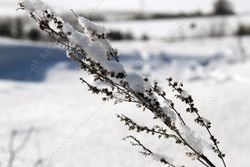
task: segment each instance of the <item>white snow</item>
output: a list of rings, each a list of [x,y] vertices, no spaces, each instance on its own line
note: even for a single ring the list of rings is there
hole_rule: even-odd
[[[38,12],[40,15],[43,11],[47,10],[52,13],[54,13],[54,11],[46,2],[39,0],[19,0],[19,3],[22,3],[25,7],[26,10],[30,12],[27,13],[32,12]]]
[[[187,92],[189,91],[183,90],[181,94],[184,98],[186,98],[190,96],[191,95]]]
[[[88,37],[82,33],[77,31],[71,30],[71,28],[67,29],[69,28],[65,29],[67,33],[68,32],[71,32],[71,36],[70,34],[69,38],[71,42],[72,47],[73,46],[77,45],[80,46],[85,49],[91,42],[92,41],[88,38],[90,37]]]
[[[101,63],[103,64],[103,66],[108,70],[112,72],[114,72],[116,73],[114,74],[123,73],[125,72],[124,67],[120,64],[116,62],[105,61]]]
[[[163,159],[167,161],[168,163],[173,164],[174,164],[174,162],[173,158],[171,158],[168,156],[160,154],[154,153],[153,154],[153,158],[158,161],[162,161],[160,160]]]
[[[32,167],[36,159],[41,156],[46,162],[47,166],[77,166],[82,165],[91,167],[104,166],[134,166],[139,167],[152,166],[165,166],[149,158],[138,154],[137,149],[121,139],[131,133],[137,137],[154,152],[175,158],[174,162],[190,166],[198,166],[198,162],[191,160],[185,156],[183,150],[170,141],[141,133],[137,134],[130,131],[114,116],[119,112],[141,121],[145,125],[162,124],[156,120],[152,121],[152,114],[146,111],[142,111],[132,104],[126,103],[119,104],[114,106],[112,102],[102,102],[101,96],[92,95],[87,89],[86,85],[81,84],[79,77],[86,79],[91,78],[82,71],[77,69],[77,65],[66,58],[65,51],[53,47],[51,54],[32,73],[30,70],[33,59],[41,60],[39,55],[49,47],[45,44],[15,41],[0,38],[0,124],[1,128],[0,135],[1,139],[0,150],[0,161],[4,167],[9,156],[7,149],[11,130],[15,129],[20,132],[19,137],[16,141],[18,143],[24,135],[25,130],[32,126],[36,127],[37,133],[32,135],[30,141],[24,150],[18,154],[15,165]],[[192,96],[198,109],[203,109],[201,114],[212,122],[211,130],[219,140],[221,149],[225,153],[228,166],[234,166],[249,167],[248,154],[250,150],[249,119],[249,106],[248,102],[250,89],[249,85],[250,81],[250,64],[249,59],[242,63],[240,55],[237,50],[237,43],[231,38],[196,41],[188,41],[164,44],[154,55],[148,48],[154,46],[158,41],[139,42],[137,41],[113,43],[120,51],[120,62],[131,71],[136,69],[138,73],[143,73],[152,80],[157,80],[159,84],[166,91],[167,97],[172,97],[171,89],[167,85],[165,78],[170,76],[184,83],[184,87]],[[137,74],[130,73],[128,79],[135,90],[142,92],[145,88],[143,81]],[[185,109],[180,105],[175,105],[180,113],[185,116]],[[217,165],[221,164],[217,157],[207,153]],[[197,127],[197,135],[206,138],[206,134]],[[202,149],[203,143],[198,140],[193,142],[197,145],[197,149]],[[142,59],[142,52],[147,53],[148,57]],[[194,117],[187,115],[187,119],[193,122]],[[245,47],[250,39],[244,38]],[[246,53],[250,53],[246,46]],[[215,55],[220,56],[217,60]],[[210,151],[205,149],[205,153]]]
[[[197,134],[189,127],[188,126],[181,123],[179,125],[180,129],[180,133],[188,144],[189,143],[198,153],[203,154],[204,150],[210,145],[206,142],[206,140],[199,136],[197,136]]]
[[[106,69],[110,72],[114,72],[116,74],[125,72],[123,65],[118,62],[109,62],[107,52],[116,51],[111,46],[108,40],[97,37],[99,36],[106,35],[109,31],[103,26],[99,24],[96,24],[88,20],[83,17],[78,17],[78,22],[84,28],[84,33],[80,32],[76,30],[68,23],[64,22],[62,18],[57,16],[46,4],[39,0],[36,1],[32,0],[22,0],[20,2],[28,13],[32,13],[38,18],[44,20],[48,20],[50,25],[53,30],[59,33],[61,29],[57,28],[59,23],[55,23],[52,16],[48,17],[45,13],[49,15],[54,15],[57,21],[61,20],[62,31],[66,34],[69,40],[68,45],[72,48],[68,48],[66,52],[67,57],[71,57],[75,49],[80,49],[93,61],[99,63]]]
[[[128,73],[125,79],[126,83],[127,81],[129,85],[132,90],[138,93],[143,93],[145,92],[144,81],[142,77],[143,76],[138,75],[140,74],[132,73]]]
[[[162,107],[163,110],[166,115],[170,118],[171,118],[172,122],[175,123],[176,119],[176,114],[171,108],[167,107]]]
[[[86,34],[87,34],[90,29],[91,31],[96,33],[100,35],[109,33],[109,30],[107,28],[100,24],[94,23],[91,21],[83,17],[78,17],[78,21],[79,23],[83,28]]]
[[[25,130],[31,126],[35,127],[36,133],[31,135],[31,139],[25,149],[17,155],[15,165],[33,167],[35,161],[39,158],[43,159],[44,166],[87,166],[91,167],[108,166],[134,166],[138,167],[153,166],[163,166],[163,164],[152,160],[137,153],[137,150],[121,139],[129,134],[133,134],[140,139],[143,144],[153,150],[155,158],[160,158],[162,154],[167,160],[189,166],[198,166],[199,163],[186,157],[182,148],[170,141],[145,134],[127,131],[127,127],[120,123],[115,114],[120,113],[143,120],[143,125],[152,124],[163,125],[159,120],[152,120],[152,114],[148,111],[143,112],[133,104],[125,103],[114,106],[112,102],[103,102],[100,96],[93,95],[87,91],[87,87],[79,82],[79,77],[86,79],[92,78],[80,70],[77,70],[77,65],[67,59],[64,51],[46,44],[32,43],[0,39],[0,124],[1,128],[0,135],[1,140],[0,149],[0,166],[6,166],[9,157],[8,144],[11,130],[16,129],[18,133],[16,140],[17,144],[25,134]],[[76,31],[68,24],[64,24],[64,30],[71,32],[72,45],[79,45],[86,49],[87,54],[96,61],[101,63],[107,69],[116,73],[124,72],[124,66],[131,71],[136,71],[127,74],[125,78],[129,85],[135,92],[142,93],[149,87],[138,73],[143,73],[152,80],[157,80],[162,89],[166,91],[167,98],[174,99],[171,90],[167,85],[165,78],[170,76],[184,82],[185,90],[189,91],[182,94],[186,97],[191,94],[198,109],[203,109],[201,114],[212,122],[211,130],[219,140],[221,149],[225,153],[228,166],[235,166],[248,167],[250,146],[249,107],[248,101],[250,94],[249,80],[250,76],[249,48],[247,48],[250,38],[243,38],[243,43],[247,56],[244,62],[238,48],[238,39],[231,38],[194,40],[181,42],[170,43],[160,40],[152,40],[145,42],[129,41],[114,43],[120,52],[120,63],[107,61],[104,52],[111,48],[105,40],[91,41],[87,35]],[[206,150],[210,145],[207,140],[206,135],[200,128],[195,126],[196,133],[187,126],[180,124],[182,128],[180,132],[189,143],[199,152],[207,154],[218,167],[221,163],[217,156],[211,153],[211,150]],[[42,12],[47,6],[38,1],[33,1],[27,9]],[[182,105],[174,105],[188,121],[193,122],[193,117],[186,113]],[[166,106],[163,111],[174,120],[176,120],[176,114]],[[94,30],[97,26],[83,19],[79,19],[82,24]],[[157,34],[164,34],[166,29],[149,21],[148,25],[158,26]],[[120,102],[125,98],[115,94],[116,102]],[[106,29],[102,28],[97,33],[107,33]],[[42,53],[49,49],[49,53],[45,58]],[[154,30],[145,25],[145,31]],[[134,28],[137,32],[143,33],[140,29]],[[24,4],[31,1],[23,0]],[[204,101],[208,102],[204,108]],[[136,23],[129,25],[135,27]],[[214,90],[219,93],[214,94]]]

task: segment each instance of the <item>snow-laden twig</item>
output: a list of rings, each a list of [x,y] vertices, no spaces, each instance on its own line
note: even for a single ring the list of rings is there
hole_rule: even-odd
[[[79,68],[85,71],[94,77],[95,82],[103,83],[104,87],[99,87],[83,78],[80,78],[83,84],[87,84],[88,90],[95,94],[102,94],[104,101],[113,99],[116,103],[126,101],[124,102],[135,103],[137,107],[153,112],[153,119],[158,119],[162,121],[165,127],[159,127],[150,128],[136,124],[133,120],[125,116],[118,116],[131,130],[135,129],[140,132],[145,131],[169,138],[174,138],[177,144],[181,144],[188,149],[186,155],[198,161],[203,165],[207,167],[215,167],[215,164],[203,153],[205,148],[204,143],[187,124],[180,112],[177,111],[174,104],[168,94],[164,92],[157,82],[151,82],[150,79],[135,73],[128,73],[119,61],[117,49],[113,48],[107,38],[108,30],[102,25],[94,23],[83,17],[79,16],[73,12],[79,24],[82,28],[82,32],[77,31],[69,24],[63,21],[63,19],[57,15],[51,7],[39,0],[22,0],[19,4],[20,8],[26,11],[35,21],[39,26],[41,30],[46,32],[66,50],[67,57],[79,63]],[[220,155],[219,158],[222,159],[224,167],[226,167],[223,157],[224,157],[219,148],[217,141],[209,131],[211,123],[199,115],[197,110],[194,106],[192,97],[186,91],[182,89],[183,84],[175,82],[168,78],[169,86],[179,93],[175,96],[189,105],[188,112],[196,113],[198,117],[195,121],[203,126],[208,132],[215,147],[214,151]],[[138,140],[134,137],[130,136],[130,138],[134,139],[148,154],[157,155],[148,149]],[[166,159],[158,158],[159,161],[166,162],[166,164],[171,165]],[[171,134],[165,132],[168,130]],[[163,104],[160,99],[163,99]]]

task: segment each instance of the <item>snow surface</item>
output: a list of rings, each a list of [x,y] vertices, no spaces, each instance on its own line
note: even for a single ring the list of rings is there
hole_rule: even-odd
[[[174,141],[170,140],[159,139],[155,136],[149,136],[142,133],[137,134],[130,131],[116,118],[115,114],[122,113],[148,126],[161,125],[157,120],[152,121],[152,114],[146,111],[142,111],[131,104],[126,103],[115,105],[111,102],[101,102],[101,96],[94,95],[87,91],[87,87],[79,82],[79,77],[90,78],[84,72],[77,69],[77,65],[66,57],[65,51],[49,44],[32,43],[0,39],[0,136],[1,140],[0,147],[0,163],[5,167],[9,156],[7,148],[11,130],[16,129],[19,133],[16,142],[20,142],[29,126],[35,126],[35,131],[24,150],[17,155],[15,166],[24,166],[31,167],[38,158],[43,158],[47,166],[63,167],[72,166],[86,166],[90,167],[107,166],[124,166],[149,167],[164,166],[151,158],[138,154],[139,148],[131,146],[129,142],[125,142],[120,139],[130,134],[134,134],[144,144],[156,153],[165,155],[172,158],[175,163],[183,162],[187,166],[198,166],[198,162],[190,160],[184,155],[181,147],[175,147]],[[227,166],[235,166],[248,167],[250,146],[249,105],[250,93],[250,64],[249,60],[243,62],[237,46],[237,40],[230,38],[222,39],[198,40],[170,43],[163,43],[155,41],[140,42],[136,41],[126,42],[117,42],[113,44],[120,50],[120,61],[127,69],[141,73],[159,82],[169,96],[171,96],[171,89],[167,85],[165,78],[170,76],[184,83],[185,90],[192,94],[196,105],[204,117],[209,119],[212,123],[212,131],[219,140],[222,150],[226,155]],[[32,64],[36,59],[41,63],[32,71]],[[185,108],[181,104],[176,106],[180,112],[184,112]],[[209,154],[216,164],[220,164],[215,155]],[[207,134],[199,130],[197,135],[207,138]],[[245,46],[250,42],[250,38],[243,38]],[[186,119],[193,121],[194,117],[188,113]],[[47,50],[51,50],[48,56],[44,56]],[[246,53],[250,53],[249,48],[245,47]],[[151,47],[158,48],[152,51]],[[197,125],[195,130],[200,129]]]
[[[189,18],[184,16],[174,19],[167,19],[147,20],[113,21],[105,22],[105,26],[110,30],[119,30],[123,32],[129,32],[133,34],[137,38],[141,38],[144,34],[151,38],[163,39],[166,41],[170,41],[175,38],[179,38],[183,39],[191,37],[205,37],[210,34],[223,31],[227,35],[234,34],[237,30],[240,24],[246,25],[250,25],[250,14],[245,15],[222,17],[217,16],[215,17],[200,17]]]

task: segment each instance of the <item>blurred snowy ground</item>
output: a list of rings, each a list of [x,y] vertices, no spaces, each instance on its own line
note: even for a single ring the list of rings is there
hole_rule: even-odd
[[[219,16],[209,17],[196,17],[192,18],[184,16],[176,19],[168,19],[142,20],[138,20],[112,21],[104,22],[106,27],[111,30],[117,30],[123,32],[129,32],[133,34],[135,38],[140,39],[143,35],[147,35],[151,39],[159,39],[167,41],[172,41],[176,39],[181,39],[183,40],[191,38],[204,38],[210,36],[219,36],[232,35],[236,33],[240,25],[250,25],[250,14],[245,15],[236,15],[224,17]]]
[[[153,0],[119,0],[121,1],[113,0],[83,0],[85,1],[79,0],[75,0],[71,1],[65,0],[59,1],[47,1],[59,12],[65,11],[69,11],[69,9],[73,9],[77,11],[92,12],[97,10],[108,11],[132,11],[137,12],[141,11],[142,2],[145,2],[144,7],[146,12],[170,12],[191,11],[198,9],[205,13],[213,11],[213,5],[214,1],[208,0],[203,0],[202,2],[199,0],[188,0],[190,1],[177,0],[173,1],[159,0],[157,2]],[[16,15],[15,11],[17,7],[18,0],[0,0],[0,15]],[[249,0],[230,0],[233,4],[235,11],[240,14],[249,13],[249,4],[250,4]]]
[[[115,114],[120,113],[128,115],[146,125],[152,125],[161,124],[156,120],[152,122],[151,113],[142,111],[131,104],[119,104],[114,106],[112,102],[101,102],[101,96],[92,95],[81,83],[78,77],[89,78],[84,72],[77,69],[77,64],[66,58],[65,52],[54,45],[1,39],[0,44],[0,136],[0,163],[5,167],[9,155],[7,150],[11,130],[15,129],[19,132],[17,144],[24,135],[26,130],[31,126],[35,127],[35,131],[25,149],[18,155],[14,166],[21,166],[32,167],[37,158],[44,158],[46,166],[61,167],[72,166],[76,167],[80,166],[97,167],[101,166],[120,167],[134,166],[139,167],[154,167],[163,165],[155,161],[150,157],[144,157],[138,153],[139,149],[120,139],[132,133],[116,118]],[[201,113],[212,122],[212,130],[221,143],[220,146],[225,153],[228,166],[234,166],[249,167],[248,161],[250,148],[249,104],[250,94],[250,63],[247,57],[242,58],[236,38],[215,39],[191,40],[181,42],[163,43],[159,41],[132,41],[114,42],[113,45],[119,49],[121,63],[128,69],[148,76],[158,81],[167,91],[171,95],[171,91],[168,87],[165,78],[170,76],[184,83],[185,88],[193,95],[195,102]],[[172,141],[168,142],[155,136],[151,136],[141,133],[135,135],[147,146],[153,150],[174,157],[176,163],[183,162],[187,166],[198,166],[198,162],[189,160],[182,152],[180,147],[176,148]],[[242,38],[245,47],[246,55],[250,56],[249,44],[250,38]],[[187,115],[186,119],[193,120],[192,115]],[[202,131],[198,130],[198,134],[208,136]],[[184,112],[184,108],[180,104],[180,112]],[[215,160],[215,162],[219,167],[220,162]]]

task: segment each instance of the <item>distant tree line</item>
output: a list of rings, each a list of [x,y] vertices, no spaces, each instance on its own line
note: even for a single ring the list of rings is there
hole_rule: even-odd
[[[27,21],[20,17],[15,17],[17,18],[1,18],[0,25],[0,36],[7,37],[9,37],[19,39],[24,39],[37,40],[41,40],[42,36],[39,30],[32,25],[28,26],[25,26],[25,25]]]
[[[0,25],[0,36],[4,37],[8,37],[18,39],[26,39],[36,41],[51,41],[51,37],[44,33],[39,30],[34,24],[35,23],[30,23],[29,20],[24,20],[24,18],[18,17],[16,18],[1,18]],[[112,40],[131,40],[135,39],[133,34],[130,32],[122,32],[118,30],[113,30],[108,36],[108,38]],[[67,21],[74,25],[78,24],[76,23],[74,19],[70,19],[70,17],[65,16],[67,17]],[[145,34],[141,37],[143,40],[147,40],[148,38]],[[101,18],[95,17],[99,20]]]
[[[9,37],[19,39],[27,39],[37,41],[39,40],[44,41],[51,41],[51,38],[46,34],[42,32],[29,20],[25,19],[21,17],[14,18],[0,18],[0,36]],[[227,0],[218,0],[214,2],[213,10],[212,14],[206,14],[206,15],[199,11],[188,15],[184,13],[170,14],[172,13],[152,13],[143,18],[136,14],[129,19],[159,19],[168,18],[191,17],[196,17],[207,16],[220,15],[222,16],[235,14],[232,4]],[[123,32],[119,30],[112,30],[108,37],[109,39],[114,40],[131,40],[135,39],[134,35],[130,32]],[[233,34],[238,36],[246,35],[250,35],[250,25],[240,24],[237,31]],[[223,29],[220,29],[220,24],[215,26],[211,26],[211,33],[207,35],[212,37],[216,36],[225,36],[225,33]],[[107,18],[103,15],[95,13],[95,15],[88,15],[88,19],[95,21],[105,21]],[[76,19],[72,15],[72,13],[64,14],[63,18],[68,22],[73,25],[77,25]],[[146,33],[139,38],[136,39],[147,40],[149,39]],[[79,14],[84,16],[85,14]],[[196,25],[194,24],[193,29]]]

